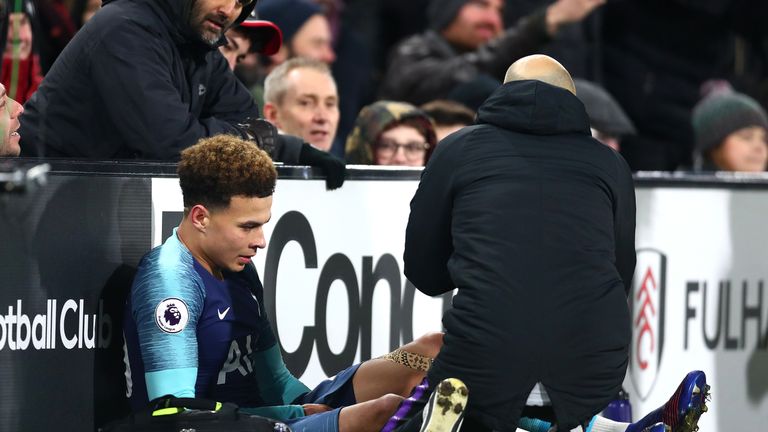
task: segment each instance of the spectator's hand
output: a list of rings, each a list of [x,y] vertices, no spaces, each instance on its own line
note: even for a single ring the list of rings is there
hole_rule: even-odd
[[[310,416],[308,415],[316,414],[332,410],[330,406],[322,404],[305,404],[301,406],[303,407],[305,416]]]
[[[556,33],[561,25],[580,21],[589,14],[597,7],[605,3],[605,0],[558,0],[549,6],[546,11],[546,18],[547,32],[553,37]]]
[[[341,187],[344,181],[346,172],[346,166],[345,161],[334,156],[326,152],[316,149],[305,142],[301,148],[299,156],[299,163],[301,164],[313,166],[321,168],[326,176],[326,189],[331,190]]]
[[[242,123],[235,125],[243,137],[256,143],[259,147],[267,152],[272,159],[291,164],[296,163],[320,168],[326,176],[326,189],[331,190],[336,189],[342,186],[346,172],[345,161],[330,154],[314,148],[296,136],[278,134],[276,127],[268,121],[260,119],[247,119]],[[279,148],[284,148],[283,155],[289,160],[281,160],[276,153]],[[298,149],[298,160],[286,155],[295,152],[288,149]]]
[[[278,134],[276,127],[271,123],[264,119],[260,118],[254,119],[248,118],[242,123],[236,125],[236,126],[245,139],[255,142],[259,148],[265,151],[274,159],[275,156],[276,142]]]

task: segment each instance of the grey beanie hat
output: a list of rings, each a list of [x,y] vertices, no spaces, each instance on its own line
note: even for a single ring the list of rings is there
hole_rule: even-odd
[[[583,103],[590,119],[590,125],[598,131],[618,137],[626,135],[632,135],[637,132],[632,122],[614,97],[598,84],[586,80],[575,78],[574,83],[576,88],[577,96]]]
[[[440,31],[446,28],[454,19],[457,15],[459,11],[469,0],[431,0],[427,10],[427,15],[429,26],[432,30]]]
[[[768,130],[768,116],[763,108],[757,101],[746,95],[734,92],[712,94],[704,98],[694,107],[692,115],[692,124],[695,136],[697,153],[704,154],[716,147],[730,134],[740,129],[755,126],[760,126]]]

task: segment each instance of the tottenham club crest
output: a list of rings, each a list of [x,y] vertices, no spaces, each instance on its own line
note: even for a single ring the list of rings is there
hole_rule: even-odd
[[[156,322],[159,328],[165,332],[170,333],[179,333],[186,327],[189,318],[189,314],[187,306],[183,301],[177,298],[167,298],[160,302],[156,308],[155,314]]]
[[[632,338],[630,362],[630,373],[631,379],[641,399],[645,400],[651,392],[656,381],[658,375],[664,340],[664,312],[666,265],[666,256],[658,250],[650,249],[639,249],[637,253],[637,262],[630,300],[632,316]]]

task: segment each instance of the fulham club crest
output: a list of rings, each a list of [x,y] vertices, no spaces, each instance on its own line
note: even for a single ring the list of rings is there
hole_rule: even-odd
[[[653,249],[639,249],[637,253],[637,261],[630,300],[630,306],[632,321],[632,340],[630,350],[630,373],[631,379],[641,399],[645,400],[651,392],[658,376],[664,341],[664,313],[666,266],[666,256],[660,251]]]

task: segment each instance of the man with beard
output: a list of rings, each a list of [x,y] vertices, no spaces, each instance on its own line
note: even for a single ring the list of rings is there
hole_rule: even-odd
[[[224,32],[245,20],[255,7],[255,0],[105,0],[102,8],[79,32],[59,57],[39,89],[26,104],[22,128],[25,138],[21,145],[23,155],[99,159],[177,160],[180,152],[202,138],[224,133],[255,140],[264,134],[257,121],[258,109],[249,92],[240,84],[217,48],[225,43]],[[282,162],[321,166],[328,175],[328,188],[339,187],[343,181],[344,163],[297,140],[274,137],[269,154]]]
[[[538,51],[548,43],[562,25],[580,21],[605,0],[560,0],[523,18],[505,30],[502,18],[504,0],[431,0],[428,9],[429,31],[407,38],[393,50],[382,85],[381,98],[405,101],[418,105],[437,99],[446,98],[452,90],[462,85],[472,86],[473,81],[480,78],[490,78],[500,83],[510,62]]]

